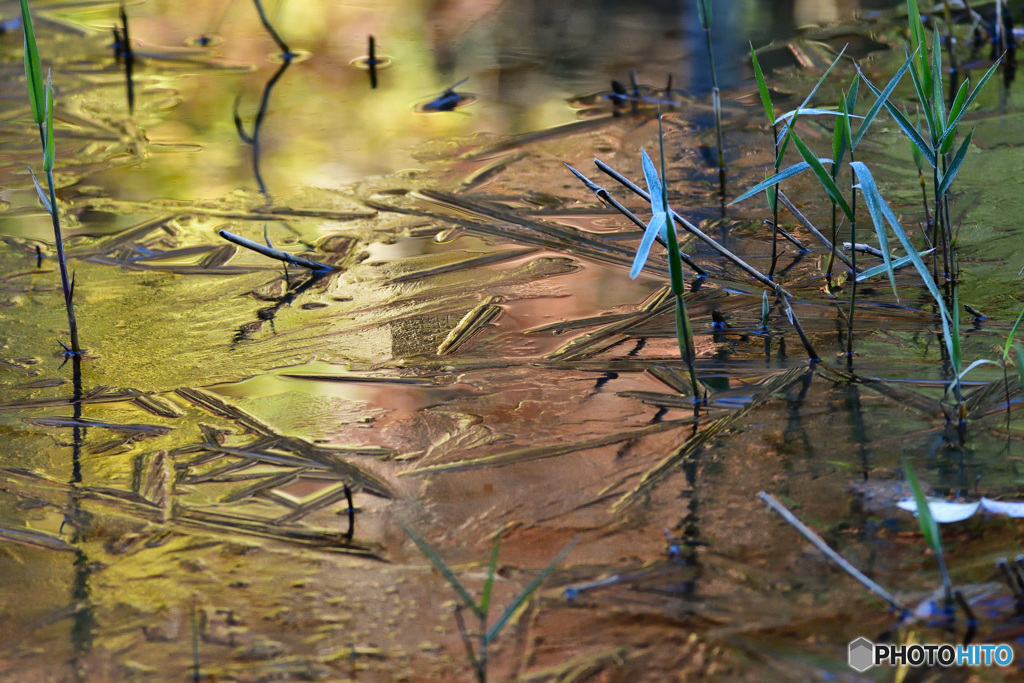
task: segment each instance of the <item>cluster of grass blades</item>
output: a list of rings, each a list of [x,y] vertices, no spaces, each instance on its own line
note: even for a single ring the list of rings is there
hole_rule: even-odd
[[[24,40],[24,60],[27,85],[33,118],[39,130],[43,151],[43,169],[47,178],[48,192],[44,192],[34,173],[29,169],[40,200],[51,217],[54,233],[55,244],[70,334],[70,347],[60,342],[68,354],[76,358],[82,356],[73,298],[74,292],[74,276],[69,276],[64,248],[53,173],[55,157],[55,148],[53,124],[53,91],[52,78],[49,70],[44,84],[40,59],[27,0],[21,0],[22,21]]]
[[[479,602],[474,598],[453,571],[427,542],[406,526],[402,525],[403,529],[454,589],[463,603],[456,606],[455,617],[470,662],[479,683],[485,683],[487,679],[488,658],[490,646],[500,633],[526,604],[544,581],[549,577],[574,547],[575,541],[568,543],[545,568],[514,598],[493,623],[489,622],[492,594],[497,568],[501,537],[500,531],[495,537]],[[467,609],[479,620],[479,630],[474,634],[468,629],[462,614],[462,609]]]
[[[852,250],[850,297],[847,318],[846,356],[853,363],[853,322],[856,309],[856,283],[885,272],[898,301],[894,270],[904,264],[913,264],[935,304],[942,326],[944,355],[951,369],[947,393],[953,397],[961,423],[964,417],[961,381],[965,374],[979,365],[993,362],[986,359],[977,360],[964,369],[960,336],[956,257],[949,217],[949,191],[971,145],[972,130],[952,153],[960,121],[999,65],[998,59],[972,89],[966,79],[947,108],[942,83],[941,41],[936,28],[930,48],[926,42],[924,28],[915,0],[907,0],[912,44],[906,52],[906,61],[882,90],[876,87],[859,71],[835,110],[806,109],[811,97],[836,62],[823,74],[802,105],[794,111],[776,118],[765,80],[752,48],[751,55],[760,95],[773,130],[776,149],[774,174],[736,199],[734,203],[764,191],[769,192],[769,206],[777,220],[778,183],[810,169],[832,202],[833,220],[827,276],[831,285],[838,238],[837,212],[850,224],[850,244],[856,244],[857,194],[859,190],[871,218],[884,264],[859,274],[856,265],[856,249]],[[932,249],[919,251],[882,195],[868,165],[856,159],[856,148],[884,106],[913,146],[919,165],[928,164],[932,170],[931,233],[924,236]],[[835,116],[831,158],[818,158],[795,130],[799,115],[810,114]],[[908,71],[912,77],[919,108],[923,111],[927,129],[919,129],[889,98],[894,89]],[[859,81],[864,82],[877,98],[862,118],[854,115]],[[784,169],[781,161],[791,140],[804,160]],[[849,201],[838,183],[839,169],[844,162],[850,169]],[[890,229],[907,255],[897,260],[890,255],[889,236]],[[926,266],[923,257],[931,253],[931,269]],[[777,126],[785,119],[787,123],[780,134]],[[777,256],[773,240],[773,266]],[[854,130],[854,118],[860,121]]]

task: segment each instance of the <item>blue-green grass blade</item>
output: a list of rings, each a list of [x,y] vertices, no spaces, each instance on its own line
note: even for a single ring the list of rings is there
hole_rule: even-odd
[[[782,141],[778,146],[779,151],[776,162],[777,169],[789,143],[790,134],[801,111],[805,109],[820,86],[845,53],[846,45],[843,49],[820,77],[799,107],[791,113],[791,119],[780,133]]]
[[[52,215],[53,210],[48,196],[41,186],[31,168],[29,166],[28,170],[30,174],[38,195],[44,207],[49,214]]]
[[[45,133],[44,156],[43,167],[45,172],[49,173],[53,171],[55,156],[55,148],[53,128],[53,91],[52,80],[50,72],[48,71],[45,88]]]
[[[855,73],[850,88],[849,93],[847,96],[846,105],[846,109],[849,114],[852,115],[856,108],[857,98],[858,98],[859,84],[860,79],[858,74]]]
[[[649,256],[650,251],[656,238],[659,234],[665,232],[665,228],[666,212],[655,212],[646,229],[631,267],[630,274],[631,279],[638,277]]]
[[[957,379],[958,382],[964,378],[972,371],[976,368],[983,365],[992,365],[998,367],[1002,367],[1000,364],[988,359],[980,359],[972,362],[962,371],[958,374]]]
[[[21,7],[24,44],[24,58],[26,77],[33,117],[36,124],[41,125],[44,120],[45,97],[44,92],[44,84],[38,50],[31,17],[27,0],[21,0]]]
[[[869,170],[863,162],[855,161],[850,164],[856,174],[879,242],[879,247],[882,253],[884,262],[881,266],[887,274],[895,297],[899,302],[899,296],[895,281],[894,266],[889,251],[888,240],[884,214],[881,207],[880,197]],[[913,260],[910,256],[906,258]]]
[[[1015,336],[1019,326],[1024,318],[1024,309],[1018,317],[1010,332],[1003,349],[1003,358],[1005,362],[1009,355],[1010,348],[1014,341]]]
[[[762,191],[768,188],[776,185],[798,174],[808,170],[811,166],[806,162],[799,162],[769,177],[763,182],[756,185],[742,194],[728,205],[735,204],[757,194]],[[822,158],[819,162],[831,164],[832,159]]]
[[[645,150],[641,149],[642,166],[649,193],[650,199],[652,206],[652,211],[657,212],[666,212],[664,199],[662,182],[654,165],[652,160]]]
[[[955,115],[951,112],[946,131],[940,140],[940,144],[944,142],[946,137],[954,134],[956,126],[979,95],[981,90],[995,72],[1001,61],[1001,58],[996,61],[979,81],[975,87],[967,97]]]
[[[789,111],[779,116],[776,123],[787,121],[799,112],[799,115],[824,116],[834,116],[838,117],[842,115],[841,107],[834,109],[809,108]],[[853,118],[863,118],[858,116],[853,116]]]
[[[963,108],[964,102],[969,91],[969,80],[965,80],[961,85],[950,109],[949,119],[944,134],[940,137],[939,144],[939,150],[940,154],[945,155],[951,150],[959,118],[958,114]]]
[[[503,612],[498,619],[485,634],[485,642],[492,642],[508,622],[516,613],[531,597],[539,587],[553,572],[575,546],[575,540],[567,544],[551,562],[535,577]]]
[[[918,480],[908,461],[904,460],[904,468],[908,482],[913,493],[917,508],[917,518],[926,542],[937,556],[941,556],[943,551],[939,529],[931,513],[929,505]]]
[[[974,129],[972,129],[958,149],[947,169],[943,175],[937,190],[939,198],[943,197],[946,193],[954,180],[963,162],[974,134]]]
[[[501,537],[500,533],[496,534],[490,558],[486,578],[482,589],[479,607],[485,618],[488,613],[491,599],[494,580],[496,572],[499,553]]]
[[[454,589],[469,609],[481,619],[485,616],[474,599],[439,555],[427,542],[402,523],[401,527],[444,577]]]
[[[769,317],[769,312],[770,310],[768,300],[767,292],[763,290],[762,294],[761,325],[764,329],[768,327]],[[1024,316],[1024,312],[1022,312],[1022,316]]]
[[[888,266],[884,263],[864,270],[856,277],[856,282],[861,282],[877,276],[888,271]],[[912,257],[905,256],[891,261],[891,266],[894,271],[912,263]],[[921,257],[927,256],[934,251],[934,247],[923,252],[919,252]]]
[[[887,104],[890,95],[912,64],[913,59],[913,55],[908,56],[903,65],[896,73],[883,90],[879,94],[876,90],[877,98],[862,120],[853,138],[853,143],[854,149],[858,145],[871,124],[883,106]]]
[[[931,147],[924,139],[920,132],[894,104],[886,100],[884,105],[897,124],[914,146],[918,148],[930,165],[934,167],[936,163],[934,154]],[[862,77],[869,88],[877,95],[881,92],[866,78]]]
[[[922,280],[939,309],[944,341],[951,359],[956,357],[950,325],[951,316],[945,304],[944,299],[931,275],[931,273],[899,222],[896,216],[879,192],[869,172],[864,168],[869,190],[876,196],[882,212],[893,231],[910,257]],[[858,175],[863,188],[865,181]]]
[[[750,43],[750,53],[761,101],[763,105],[768,122],[774,125],[775,119],[774,108],[767,85],[753,46]]]
[[[835,182],[819,160],[795,132],[792,136],[794,142],[804,159],[809,165],[811,170],[825,189],[829,197],[841,208],[848,219],[854,220],[854,216],[852,211]]]

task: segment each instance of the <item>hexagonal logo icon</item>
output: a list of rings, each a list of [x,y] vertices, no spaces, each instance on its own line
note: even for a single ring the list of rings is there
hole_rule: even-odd
[[[861,637],[849,643],[849,651],[848,660],[849,666],[859,672],[863,672],[874,666],[874,644],[865,638]]]

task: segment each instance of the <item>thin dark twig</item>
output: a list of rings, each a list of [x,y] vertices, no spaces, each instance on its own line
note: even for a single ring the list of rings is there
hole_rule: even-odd
[[[808,541],[837,565],[871,591],[887,602],[894,609],[899,611],[902,616],[910,612],[908,608],[894,596],[859,570],[832,548],[819,536],[794,515],[776,499],[762,490],[757,496],[805,537]]]
[[[335,267],[292,255],[237,235],[222,229],[217,232],[224,239],[243,247],[257,252],[267,257],[295,265],[307,268],[314,271],[321,271],[338,270]]]
[[[589,189],[594,192],[603,201],[617,210],[641,229],[645,231],[647,227],[637,216],[611,196],[606,189],[594,183],[583,174],[569,164],[565,164],[570,171]],[[687,254],[680,252],[681,259],[686,263],[701,277],[705,277],[709,274],[696,263]],[[660,234],[654,239],[663,247],[667,249],[667,244]]]

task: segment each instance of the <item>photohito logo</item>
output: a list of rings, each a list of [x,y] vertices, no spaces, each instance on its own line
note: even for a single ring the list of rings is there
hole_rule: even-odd
[[[978,644],[968,645],[929,644],[893,645],[875,644],[861,636],[849,644],[848,661],[850,667],[859,672],[863,672],[872,667],[887,664],[891,665],[930,666],[1008,666],[1013,662],[1014,652],[1009,645]]]

